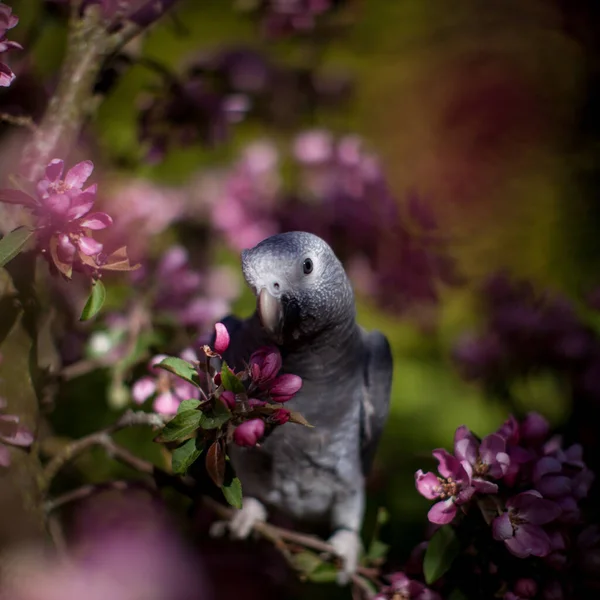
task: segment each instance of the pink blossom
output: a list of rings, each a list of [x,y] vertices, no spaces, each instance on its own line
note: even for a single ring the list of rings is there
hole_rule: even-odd
[[[282,425],[289,421],[291,417],[290,411],[282,408],[274,411],[270,417],[270,421],[278,425]]]
[[[63,178],[64,162],[60,159],[54,159],[46,166],[45,175],[36,185],[36,198],[32,197],[19,190],[9,189],[0,191],[0,201],[15,204],[20,204],[31,210],[37,219],[36,228],[37,247],[51,266],[69,280],[74,270],[80,271],[95,276],[99,270],[111,270],[124,271],[138,268],[130,266],[125,247],[120,248],[107,256],[103,251],[103,245],[93,237],[93,232],[104,229],[112,225],[112,218],[104,212],[91,212],[94,205],[97,188],[96,183],[83,189],[94,168],[92,161],[80,162],[67,171]]]
[[[422,470],[417,471],[415,477],[417,490],[427,499],[440,501],[433,505],[428,514],[428,518],[432,523],[441,524],[450,523],[455,517],[458,505],[468,502],[476,491],[471,482],[471,467],[468,463],[460,461],[443,449],[433,450],[433,455],[439,462],[438,470],[442,476],[441,478],[430,472],[424,474]]]
[[[561,513],[560,507],[554,502],[543,498],[538,491],[527,491],[519,494],[509,499],[506,504],[507,510],[493,521],[492,526],[494,539],[504,541],[509,551],[520,558],[524,558],[531,555],[538,556],[545,556],[549,554],[552,548],[550,538],[541,526],[557,519]]]
[[[30,446],[34,440],[34,436],[28,428],[20,424],[20,418],[15,415],[0,414],[0,467],[9,467],[12,460],[8,446],[14,446],[26,448]],[[4,408],[6,404],[4,400],[0,398],[0,409]]]
[[[262,419],[251,419],[240,424],[234,431],[234,440],[237,445],[245,447],[251,447],[255,446],[264,434],[265,429],[265,425]]]
[[[16,26],[18,22],[18,18],[12,14],[12,9],[4,3],[0,2],[0,54],[15,49],[23,49],[19,43],[12,41],[6,40],[6,32]],[[14,73],[11,70],[6,64],[0,61],[0,87],[7,87],[11,84],[15,77]]]
[[[483,439],[480,444],[466,426],[461,426],[456,430],[454,444],[455,455],[458,460],[467,462],[472,467],[472,484],[479,493],[495,493],[499,490],[497,484],[491,482],[487,479],[501,479],[506,473],[511,460],[506,452],[506,441],[499,434],[492,434]]]

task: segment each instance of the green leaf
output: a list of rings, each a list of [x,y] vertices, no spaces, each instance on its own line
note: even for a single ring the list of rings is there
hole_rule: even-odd
[[[5,235],[0,241],[0,267],[2,267],[14,258],[22,250],[29,240],[34,235],[34,231],[24,227],[20,227]]]
[[[185,411],[177,414],[172,420],[167,423],[159,435],[155,439],[155,441],[162,442],[170,442],[187,437],[198,429],[203,415],[201,411],[193,409]]]
[[[230,369],[225,361],[223,362],[221,373],[221,379],[223,387],[227,390],[231,391],[235,393],[241,393],[245,392],[245,388],[243,384],[237,376]]]
[[[154,366],[164,369],[193,384],[199,388],[199,379],[195,367],[188,362],[178,357],[168,357]]]
[[[370,561],[380,561],[386,557],[390,547],[388,544],[386,544],[379,540],[373,540],[370,545],[366,558]]]
[[[223,485],[221,488],[223,494],[227,502],[236,509],[241,509],[243,504],[243,497],[241,481],[236,477],[235,472],[228,457],[227,456],[226,461],[225,475]]]
[[[309,576],[319,568],[323,563],[323,561],[318,554],[307,550],[293,556],[294,567],[303,574]]]
[[[177,412],[178,414],[190,410],[196,409],[200,405],[200,401],[196,399],[188,399],[181,402],[178,408]]]
[[[331,583],[336,582],[338,573],[338,569],[332,564],[328,563],[322,563],[308,575],[308,580],[315,583]]]
[[[203,442],[197,438],[192,438],[183,443],[183,444],[174,450],[172,454],[172,469],[174,473],[184,475],[188,469],[200,456],[203,450]]]
[[[80,318],[80,321],[85,321],[94,317],[100,310],[106,298],[106,290],[103,284],[100,280],[95,280],[92,285],[91,293],[85,305]]]
[[[453,528],[449,525],[445,525],[438,530],[429,541],[424,558],[423,565],[425,580],[428,585],[434,583],[448,571],[460,550],[460,544]]]
[[[216,429],[220,428],[223,425],[231,418],[231,411],[225,406],[223,402],[218,400],[214,401],[212,410],[202,413],[202,417],[199,425],[205,430]]]

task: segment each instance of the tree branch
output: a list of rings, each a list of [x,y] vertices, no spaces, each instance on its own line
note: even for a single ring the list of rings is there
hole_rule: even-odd
[[[163,418],[157,414],[143,412],[128,411],[112,425],[100,431],[84,437],[69,444],[50,461],[44,469],[40,488],[46,493],[53,479],[63,466],[77,456],[93,446],[102,446],[108,454],[127,464],[137,471],[148,474],[152,474],[155,468],[152,464],[137,457],[124,448],[113,441],[111,435],[123,429],[134,426],[144,425],[159,428],[165,424]]]

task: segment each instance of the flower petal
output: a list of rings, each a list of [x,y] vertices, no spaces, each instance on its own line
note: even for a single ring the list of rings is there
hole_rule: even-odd
[[[432,506],[428,513],[428,518],[430,522],[437,524],[444,525],[450,523],[455,517],[457,510],[456,506],[452,498],[451,498],[444,501],[438,502]]]
[[[470,482],[470,477],[463,466],[460,461],[444,449],[437,449],[432,452],[432,454],[439,462],[438,470],[442,476],[446,478],[451,477],[458,481],[469,480]]]
[[[85,192],[73,197],[71,206],[67,212],[67,218],[70,220],[75,220],[80,218],[87,214],[93,207],[95,200],[95,195]]]
[[[543,529],[535,525],[525,524],[518,526],[515,535],[515,539],[519,542],[521,547],[527,550],[528,554],[540,557],[545,556],[551,552],[551,545],[549,537]]]
[[[60,159],[54,158],[47,166],[45,172],[45,176],[48,181],[52,183],[58,181],[61,177],[63,173],[64,169],[64,161]]]
[[[477,459],[478,448],[479,444],[473,435],[467,427],[463,425],[456,430],[454,440],[454,451],[456,458],[460,461],[465,460],[471,464],[475,463]]]
[[[113,222],[113,220],[107,213],[101,212],[96,212],[98,213],[93,213],[86,216],[79,223],[80,226],[88,229],[95,230],[100,230],[110,226]]]
[[[505,453],[506,446],[506,442],[504,438],[497,434],[490,434],[483,439],[479,449],[479,453],[482,460],[485,464],[491,465],[495,463],[497,459],[497,455],[501,453]]]
[[[559,460],[555,458],[549,456],[545,456],[538,461],[534,467],[533,473],[533,477],[534,481],[538,481],[540,479],[545,475],[552,473],[560,473],[562,466]]]
[[[492,523],[492,531],[494,539],[499,540],[506,540],[514,536],[514,529],[508,512],[504,512],[503,514],[495,518]]]
[[[93,256],[97,254],[102,251],[103,245],[92,238],[88,236],[81,236],[78,241],[77,244],[81,252],[87,256]]]
[[[134,401],[138,404],[142,404],[156,392],[156,383],[155,379],[149,376],[145,376],[136,381],[132,388],[132,396]]]
[[[568,477],[560,475],[546,475],[536,483],[536,487],[541,494],[545,497],[556,498],[570,494],[572,489],[571,481]]]
[[[169,391],[158,395],[153,404],[153,407],[156,412],[169,415],[172,414],[176,414],[180,403],[180,401],[174,394]]]
[[[83,185],[93,172],[94,166],[92,161],[86,160],[88,161],[83,161],[73,166],[67,173],[64,180],[65,184],[70,188],[81,189]]]
[[[58,216],[65,217],[71,205],[71,201],[69,197],[65,194],[53,194],[47,197],[42,198],[41,202],[45,208],[53,213]]]
[[[31,431],[23,425],[19,425],[16,430],[12,435],[8,436],[3,436],[0,438],[5,444],[9,444],[15,446],[24,447],[28,447],[34,442],[34,437]]]
[[[67,264],[71,264],[73,261],[75,255],[76,249],[75,245],[71,241],[69,235],[62,233],[57,236],[57,244],[56,248],[58,256],[61,261]]]
[[[421,470],[418,470],[415,474],[415,481],[418,492],[426,498],[430,500],[436,499],[440,493],[440,482],[437,476],[431,472],[425,473]]]
[[[486,480],[479,478],[473,478],[472,483],[474,488],[478,493],[485,494],[496,494],[498,491],[498,485]]]

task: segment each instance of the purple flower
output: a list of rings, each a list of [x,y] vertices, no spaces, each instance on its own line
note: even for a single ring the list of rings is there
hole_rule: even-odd
[[[0,2],[0,55],[3,53],[13,49],[22,49],[22,46],[16,42],[7,40],[6,37],[6,32],[16,26],[18,22],[18,18],[12,14],[12,9],[4,3]],[[15,77],[14,73],[11,70],[6,64],[0,61],[0,87],[7,87],[11,84]]]
[[[438,469],[442,477],[437,476],[432,472],[424,473],[421,469],[415,474],[416,486],[419,493],[429,500],[440,500],[429,509],[428,518],[432,523],[441,524],[450,523],[455,517],[457,510],[457,506],[468,502],[476,491],[471,482],[471,466],[467,463],[463,463],[443,449],[436,449],[432,454],[439,462]]]
[[[288,401],[293,398],[296,393],[301,389],[303,383],[301,377],[293,374],[285,374],[277,377],[269,383],[267,388],[271,398],[274,402],[283,403]]]
[[[131,266],[124,247],[117,250],[108,256],[103,253],[103,245],[93,238],[92,232],[104,229],[112,225],[112,218],[104,212],[91,213],[95,200],[97,184],[82,188],[93,171],[93,164],[90,160],[81,162],[69,169],[63,179],[64,163],[61,159],[53,159],[46,168],[45,177],[38,182],[36,188],[36,199],[18,190],[0,190],[0,201],[22,205],[30,209],[37,219],[36,229],[37,247],[50,265],[68,279],[72,277],[73,269],[93,275],[100,270],[132,270],[136,268]]]
[[[132,396],[135,403],[142,404],[154,395],[153,408],[158,413],[170,415],[176,413],[180,403],[184,400],[191,399],[198,399],[200,395],[199,389],[190,383],[163,369],[154,367],[165,359],[167,355],[156,355],[149,363],[148,367],[153,376],[146,376],[136,381],[132,388]],[[185,359],[189,357],[189,348],[180,355]]]
[[[423,583],[410,579],[404,572],[398,572],[386,577],[390,582],[390,586],[385,586],[377,596],[375,596],[375,600],[385,600],[399,598],[406,600],[441,600],[441,596],[429,589]]]
[[[474,436],[465,425],[456,429],[454,444],[454,453],[457,459],[470,465],[472,469],[472,484],[479,493],[497,493],[498,485],[491,482],[486,478],[500,479],[505,475],[510,464],[510,459],[506,451],[506,440],[497,434],[489,435],[479,444]]]
[[[233,438],[236,444],[243,447],[251,447],[255,446],[264,434],[265,429],[265,425],[262,419],[251,419],[240,424],[234,431]]]
[[[561,513],[560,507],[554,502],[544,499],[538,491],[527,491],[519,494],[509,499],[506,504],[507,510],[501,515],[495,518],[492,524],[493,535],[494,539],[504,541],[509,551],[520,558],[524,558],[531,555],[543,557],[549,554],[552,548],[549,536],[540,526],[551,522],[557,519]]]
[[[275,347],[262,347],[251,355],[249,363],[252,381],[261,388],[268,386],[277,375],[282,365],[282,359],[279,350]]]
[[[214,350],[219,354],[223,354],[227,349],[229,345],[230,341],[230,337],[227,328],[220,322],[215,324],[215,335]]]

